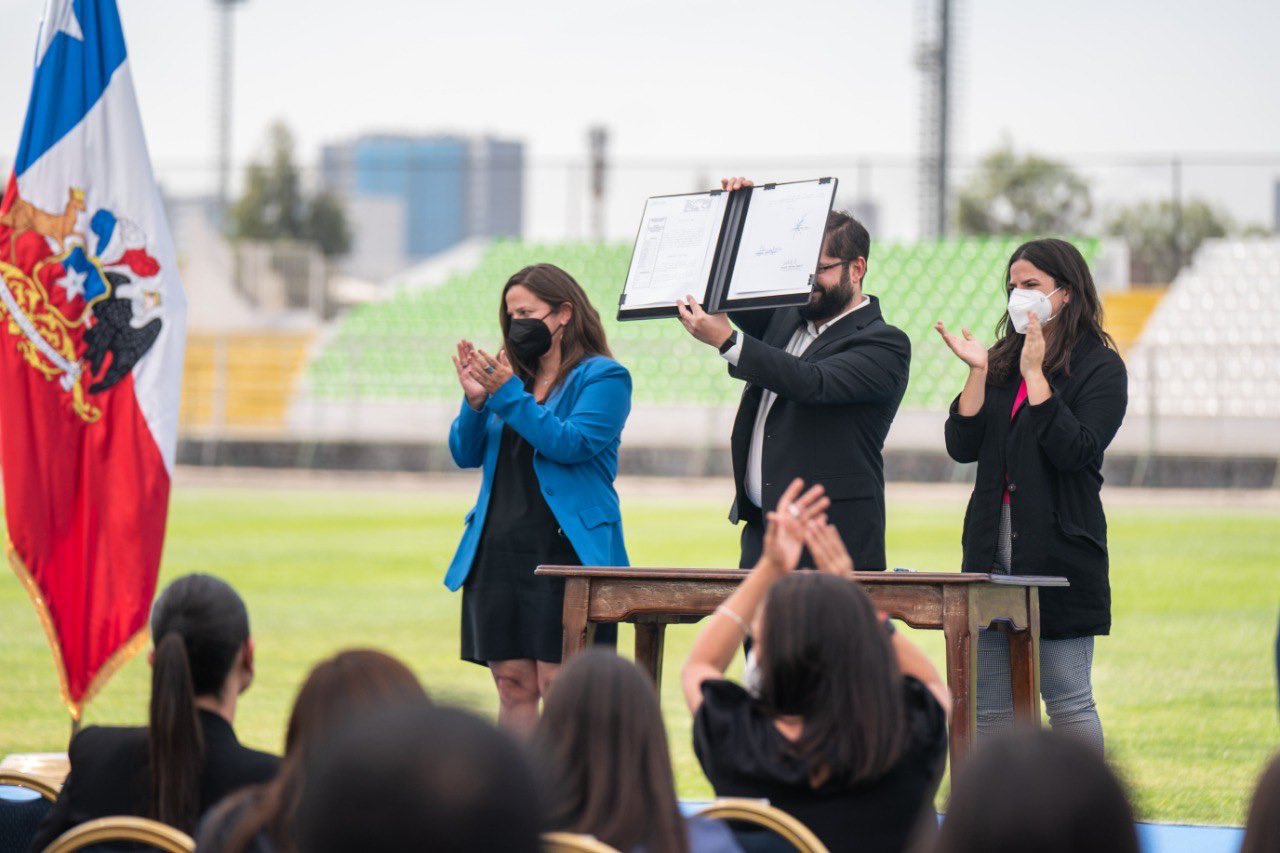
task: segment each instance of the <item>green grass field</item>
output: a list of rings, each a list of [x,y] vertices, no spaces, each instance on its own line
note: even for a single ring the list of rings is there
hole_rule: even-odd
[[[1109,509],[1116,631],[1096,646],[1096,686],[1111,756],[1129,783],[1144,820],[1240,825],[1256,775],[1280,741],[1272,660],[1280,587],[1280,513],[1273,509],[1137,508],[1126,501]],[[492,714],[496,703],[487,670],[457,661],[459,600],[439,584],[471,497],[451,487],[438,493],[331,484],[314,488],[190,486],[175,491],[161,582],[194,570],[222,575],[242,591],[249,605],[258,651],[258,680],[242,701],[236,727],[245,743],[278,751],[293,694],[311,664],[343,646],[379,646],[414,666],[436,699]],[[56,678],[43,632],[20,583],[10,575],[0,582],[0,753],[64,750],[69,720],[57,697]],[[623,499],[629,548],[635,565],[722,566],[735,562],[736,536],[723,517],[727,498],[684,497],[674,484],[669,498],[649,487]],[[918,569],[949,569],[958,565],[961,504],[926,498],[890,502],[888,547],[891,563]],[[690,625],[670,628],[663,695],[680,792],[685,798],[706,798],[710,792],[691,752],[688,716],[678,692],[677,672],[694,630]],[[87,710],[88,723],[138,723],[145,720],[148,672],[142,656],[127,665]],[[940,636],[917,633],[938,664],[942,659]],[[624,629],[620,645],[629,649],[630,633]]]

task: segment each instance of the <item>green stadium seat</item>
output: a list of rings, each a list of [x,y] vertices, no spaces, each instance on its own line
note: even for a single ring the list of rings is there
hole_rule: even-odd
[[[632,371],[635,402],[717,405],[733,403],[741,387],[726,375],[723,362],[692,341],[674,320],[619,323],[614,319],[618,295],[630,260],[630,244],[584,243],[545,244],[503,240],[494,242],[474,270],[454,275],[435,288],[401,291],[383,303],[357,307],[339,319],[326,347],[316,355],[308,369],[309,386],[322,399],[403,400],[425,402],[452,402],[457,396],[455,376],[447,355],[455,340],[467,336],[488,350],[496,342],[497,294],[512,272],[531,263],[548,262],[562,267],[577,278],[601,314],[615,356]],[[874,247],[866,291],[881,296],[887,320],[905,331],[913,342],[913,364],[904,407],[937,408],[946,406],[963,380],[963,369],[931,329],[939,317],[952,326],[968,326],[987,342],[1006,301],[1001,282],[1009,254],[1021,241],[1017,238],[960,238],[937,242],[883,244]],[[1100,245],[1095,239],[1076,241],[1089,261],[1095,259]]]

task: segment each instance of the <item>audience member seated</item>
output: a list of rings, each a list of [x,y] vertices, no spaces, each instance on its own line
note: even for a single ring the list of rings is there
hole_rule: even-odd
[[[694,749],[718,796],[762,798],[806,823],[832,851],[901,851],[917,831],[927,831],[937,823],[931,804],[944,768],[950,695],[941,677],[920,650],[876,613],[863,589],[847,576],[854,566],[842,541],[823,513],[829,503],[820,485],[806,491],[796,479],[769,514],[762,557],[740,586],[701,628],[681,673],[685,697],[694,719]],[[724,679],[724,672],[747,635],[754,639],[742,685]],[[812,553],[818,572],[794,572],[804,546]]]
[[[150,623],[154,647],[149,657],[152,668],[149,726],[136,728],[88,727],[75,736],[69,746],[70,771],[59,797],[34,840],[32,850],[41,850],[65,831],[90,819],[127,814],[158,820],[190,834],[202,813],[234,790],[271,779],[278,768],[279,758],[241,746],[232,728],[239,696],[252,684],[254,669],[254,650],[245,603],[228,583],[208,575],[192,574],[173,581],[154,603]]]
[[[919,848],[934,853],[1076,853],[1138,853],[1139,847],[1133,812],[1121,783],[1091,743],[1068,734],[1031,730],[1004,735],[980,742],[980,746],[955,775],[948,807],[936,844]]]
[[[513,853],[538,853],[540,812],[534,779],[522,749],[511,737],[471,714],[451,708],[423,708],[420,703],[361,716],[307,758],[295,827],[296,848],[307,853],[346,853],[350,851],[417,850],[451,853],[492,850]]]
[[[1261,776],[1252,801],[1247,820],[1245,834],[1240,853],[1273,853],[1280,850],[1280,753],[1277,753]]]
[[[682,817],[678,805],[666,734],[656,691],[648,676],[632,662],[602,650],[585,652],[568,661],[552,684],[535,737],[535,750],[547,782],[547,827],[552,830],[590,835],[620,850],[653,853],[732,853],[741,850],[726,824],[714,820]]]
[[[431,703],[416,676],[404,663],[382,652],[371,650],[347,650],[315,666],[299,691],[287,727],[285,755],[278,775],[268,783],[246,789],[227,798],[205,817],[197,837],[197,851],[216,853],[269,853],[292,849],[292,824],[301,792],[303,768],[307,755],[355,716],[381,708],[398,707],[412,702],[427,708]]]

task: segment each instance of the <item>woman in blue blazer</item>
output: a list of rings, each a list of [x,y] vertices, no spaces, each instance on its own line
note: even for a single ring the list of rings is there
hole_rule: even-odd
[[[628,371],[611,358],[600,317],[575,279],[550,263],[520,269],[504,286],[499,318],[505,344],[495,358],[463,339],[453,360],[465,398],[450,431],[449,448],[459,467],[483,467],[482,487],[444,581],[449,590],[462,589],[462,659],[489,666],[499,695],[499,723],[527,733],[537,721],[538,705],[561,661],[563,580],[534,576],[538,564],[627,566],[618,495],[613,487],[620,436],[630,410],[631,381]],[[612,642],[613,635],[598,630],[597,641]]]

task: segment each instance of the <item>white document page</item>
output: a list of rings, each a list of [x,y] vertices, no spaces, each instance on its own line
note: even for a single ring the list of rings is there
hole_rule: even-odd
[[[652,197],[647,200],[624,291],[623,309],[673,305],[689,293],[703,300],[723,222],[728,193]]]
[[[757,185],[753,190],[727,296],[728,300],[805,292],[810,289],[809,277],[814,274],[821,251],[826,219],[835,189],[835,182],[809,181],[776,185],[772,190]]]

